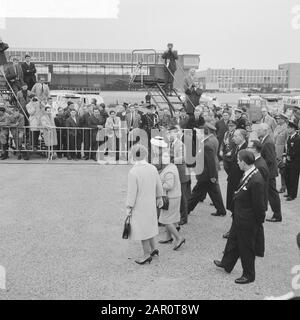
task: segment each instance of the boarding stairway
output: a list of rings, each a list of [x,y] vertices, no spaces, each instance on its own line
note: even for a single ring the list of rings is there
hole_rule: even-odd
[[[172,89],[171,95],[167,95],[164,88],[166,80],[167,72],[170,72],[174,79],[174,83],[176,86],[176,80],[170,71],[167,66],[162,63],[158,63],[158,56],[155,50],[151,49],[141,49],[137,50],[132,50],[132,70],[131,75],[129,81],[129,90],[141,90],[145,91],[145,93],[149,92],[151,96],[151,99],[156,106],[161,109],[169,108],[171,115],[173,115],[173,112],[178,109],[185,108],[184,98],[182,97],[176,89]],[[154,55],[153,63],[149,63],[149,59],[145,62],[142,60],[137,61],[134,66],[134,55],[138,52],[150,52],[149,56]],[[184,72],[180,67],[179,71]]]
[[[10,101],[12,97],[12,93],[10,89],[7,84],[7,82],[0,69],[0,102]]]

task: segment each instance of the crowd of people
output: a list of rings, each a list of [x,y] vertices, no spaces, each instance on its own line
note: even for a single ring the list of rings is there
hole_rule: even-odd
[[[232,217],[232,224],[230,230],[222,236],[227,239],[223,259],[214,261],[215,265],[230,273],[240,257],[244,274],[234,282],[244,284],[255,281],[255,258],[265,256],[264,222],[280,223],[283,218],[280,194],[285,192],[286,201],[293,201],[297,198],[300,169],[300,140],[297,121],[293,121],[284,113],[273,116],[263,110],[263,116],[260,123],[255,125],[255,131],[251,130],[252,125],[248,122],[242,109],[223,108],[221,113],[217,108],[208,109],[204,106],[196,106],[193,115],[177,114],[176,121],[169,125],[167,135],[151,138],[153,156],[151,165],[148,161],[148,149],[137,143],[131,151],[135,164],[129,173],[127,207],[128,213],[132,221],[132,240],[142,240],[144,255],[135,261],[139,264],[150,263],[159,253],[155,239],[158,234],[158,224],[166,228],[166,236],[157,242],[163,244],[174,243],[173,250],[177,250],[187,241],[180,233],[181,226],[187,223],[189,214],[196,209],[198,203],[204,201],[208,194],[216,211],[211,216],[221,217],[230,212]],[[222,162],[227,176],[226,202],[223,201],[218,175]],[[191,175],[194,171],[196,175],[196,184],[191,189]],[[147,209],[139,205],[146,197],[148,202]],[[280,173],[281,185],[277,190],[276,179]],[[266,219],[269,204],[273,214]],[[147,196],[138,191],[147,189]],[[165,207],[165,198],[169,200]],[[198,172],[197,166],[203,167]]]

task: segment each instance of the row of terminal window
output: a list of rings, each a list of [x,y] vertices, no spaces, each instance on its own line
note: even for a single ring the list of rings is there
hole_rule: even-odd
[[[111,63],[116,62],[116,63],[120,62],[129,63],[133,61],[136,62],[141,61],[144,63],[155,63],[155,57],[153,53],[146,54],[134,53],[136,54],[126,53],[108,53],[100,52],[96,53],[88,52],[40,52],[32,51],[28,52],[31,56],[33,61],[45,61],[72,62],[106,62]],[[7,52],[7,55],[12,57],[17,56],[23,60],[27,51],[11,51],[11,50]],[[161,60],[161,55],[157,55],[157,60]]]

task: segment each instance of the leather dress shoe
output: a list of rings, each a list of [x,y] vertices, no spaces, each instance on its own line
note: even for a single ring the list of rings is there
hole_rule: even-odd
[[[287,194],[284,195],[285,199],[286,198],[290,196]]]
[[[223,237],[224,239],[228,239],[230,234],[230,232],[228,232],[224,234]]]
[[[271,222],[280,222],[283,220],[278,218],[273,217],[269,219],[266,219],[266,221]]]
[[[292,201],[296,199],[294,198],[289,196],[289,197],[286,198],[286,201]]]
[[[253,280],[248,278],[244,276],[241,277],[235,280],[235,283],[240,284],[247,284],[253,282],[254,282],[254,278]]]
[[[216,216],[222,216],[222,217],[226,216],[226,213],[222,213],[216,212],[217,213],[213,213],[210,215],[218,217]]]
[[[217,267],[225,269],[225,268],[221,261],[217,260],[212,261],[214,262],[214,263]]]

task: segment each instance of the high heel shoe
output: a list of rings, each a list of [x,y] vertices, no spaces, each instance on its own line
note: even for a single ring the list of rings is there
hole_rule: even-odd
[[[173,248],[174,251],[175,249],[175,251],[179,249],[185,242],[187,240],[183,239],[180,243]]]
[[[160,250],[156,249],[152,251],[150,255],[151,257],[158,256],[159,256],[159,251]]]
[[[136,263],[140,265],[143,265],[148,262],[150,264],[152,260],[152,257],[151,256],[147,257],[145,260],[139,261],[140,260],[135,260]]]

